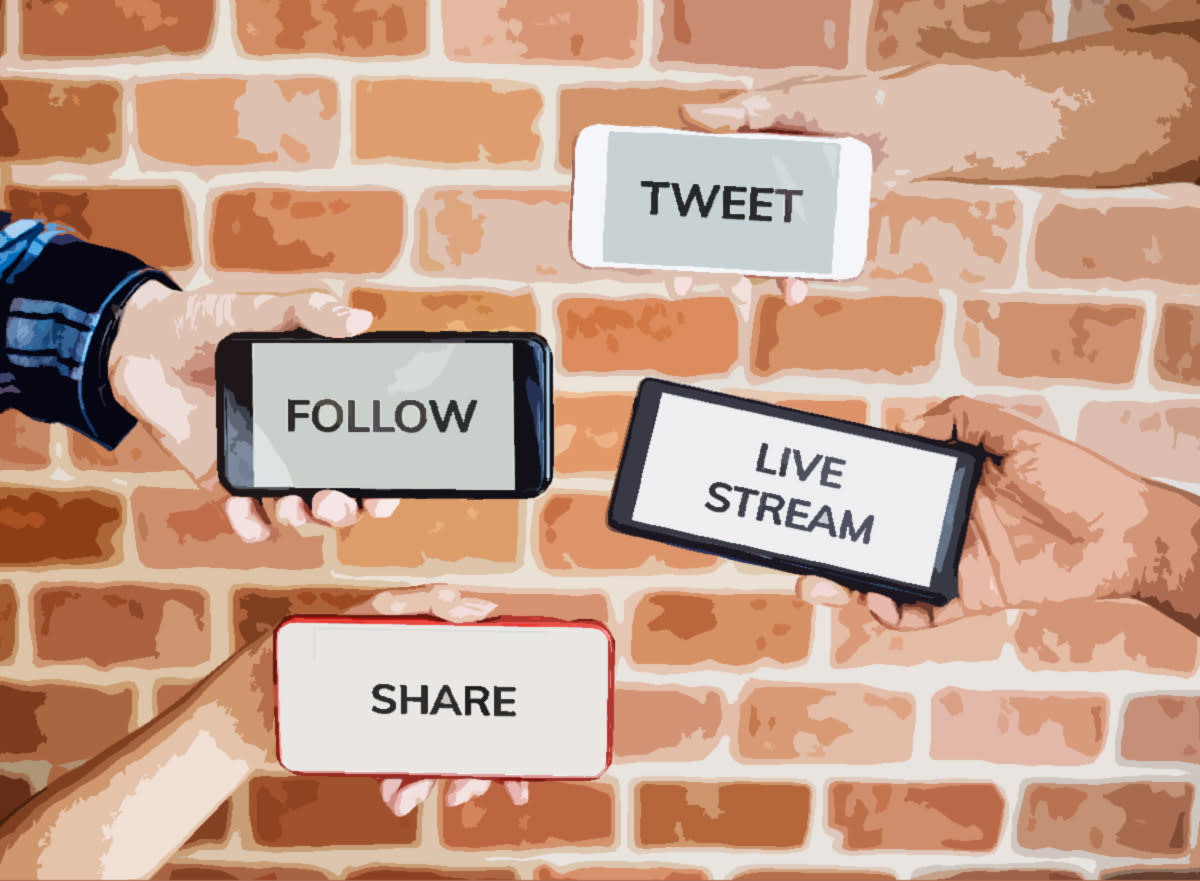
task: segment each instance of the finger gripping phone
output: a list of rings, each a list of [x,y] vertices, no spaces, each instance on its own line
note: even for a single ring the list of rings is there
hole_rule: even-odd
[[[356,497],[532,497],[544,491],[552,479],[552,356],[544,338],[532,333],[423,333],[377,332],[346,339],[328,339],[301,331],[268,334],[242,333],[222,339],[216,351],[218,468],[220,482],[233,494],[259,496],[310,495],[322,489],[335,489]]]

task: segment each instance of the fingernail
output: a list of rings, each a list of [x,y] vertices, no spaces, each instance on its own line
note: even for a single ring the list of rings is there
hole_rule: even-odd
[[[397,793],[403,784],[402,780],[394,778],[381,780],[381,795],[386,804],[390,806]]]
[[[433,597],[438,601],[447,603],[455,601],[459,596],[459,590],[448,587],[441,587],[436,590]]]
[[[471,780],[459,780],[451,784],[447,791],[446,800],[446,805],[452,807],[458,806],[486,792],[490,785],[489,781]]]
[[[366,310],[348,307],[340,307],[337,312],[344,320],[347,331],[351,334],[359,334],[368,329],[373,322],[374,316],[370,311]]]
[[[464,600],[448,610],[448,617],[455,618],[484,618],[497,607],[495,603],[482,600]]]
[[[803,301],[808,291],[807,285],[802,281],[795,279],[789,279],[785,286],[785,300],[788,305],[797,305]]]
[[[693,279],[689,277],[675,277],[672,281],[672,290],[674,295],[678,297],[683,297],[687,295],[691,289],[693,284]]]
[[[506,787],[513,804],[518,806],[527,804],[529,800],[529,783],[522,781]]]
[[[345,525],[351,518],[356,509],[353,503],[348,499],[334,495],[323,498],[314,510],[317,517],[334,525]]]
[[[817,582],[808,590],[808,598],[815,603],[822,603],[831,604],[845,599],[844,590],[832,583],[827,581],[822,580]]]
[[[744,110],[740,106],[684,104],[681,108],[686,117],[703,126],[716,129],[736,129],[745,124],[746,118]]]
[[[389,517],[397,511],[400,503],[399,499],[387,499],[377,501],[373,507],[373,516],[380,519]]]
[[[427,779],[409,785],[401,790],[393,805],[393,812],[400,817],[406,816],[428,797],[432,791],[435,781],[431,779]]]

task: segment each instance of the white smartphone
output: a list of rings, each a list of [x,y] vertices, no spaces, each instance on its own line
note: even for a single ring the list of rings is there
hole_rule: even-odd
[[[611,762],[614,644],[610,632],[597,622],[505,617],[475,623],[455,624],[427,617],[298,617],[285,620],[275,631],[276,716],[278,760],[286,770],[303,774],[561,779],[592,779],[601,775]]]
[[[645,268],[844,280],[858,276],[864,267],[867,250],[872,162],[869,146],[856,139],[767,134],[711,134],[659,128],[596,125],[585,128],[576,141],[571,214],[571,250],[576,261],[588,267]]]

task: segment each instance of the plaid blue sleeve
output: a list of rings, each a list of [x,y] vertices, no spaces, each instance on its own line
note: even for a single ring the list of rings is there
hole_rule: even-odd
[[[3,329],[3,346],[0,352],[0,410],[14,408],[37,420],[67,424],[111,450],[129,432],[136,420],[114,400],[108,380],[108,356],[123,307],[140,284],[152,279],[176,287],[166,275],[128,254],[82,241],[68,228],[56,223],[25,219],[15,220],[0,212],[0,325]]]

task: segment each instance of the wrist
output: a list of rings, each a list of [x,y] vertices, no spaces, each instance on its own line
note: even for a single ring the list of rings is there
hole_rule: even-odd
[[[273,632],[268,632],[239,650],[199,685],[187,700],[198,714],[212,720],[214,732],[223,751],[232,758],[245,762],[253,769],[276,762]]]
[[[110,388],[117,403],[140,421],[144,421],[146,415],[139,406],[137,397],[131,390],[130,377],[133,366],[140,357],[146,357],[154,340],[163,330],[151,327],[154,305],[175,292],[157,280],[149,280],[139,286],[125,303],[115,333],[109,353],[107,368]]]

